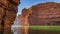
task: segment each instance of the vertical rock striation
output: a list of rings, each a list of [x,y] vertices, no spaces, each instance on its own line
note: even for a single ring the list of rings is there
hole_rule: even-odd
[[[28,21],[29,25],[60,25],[60,3],[50,2],[46,2],[48,3],[41,3],[31,7],[31,11],[29,10],[27,10],[33,13],[30,13],[28,17]]]
[[[3,29],[5,34],[7,31],[5,29],[11,28],[11,26],[14,22],[13,21],[15,20],[17,12],[18,12],[18,8],[16,7],[20,4],[20,0],[0,0],[0,30],[2,30],[3,32]],[[7,32],[7,34],[8,34],[8,33]]]
[[[27,9],[27,12],[23,10],[22,13],[23,11],[22,15],[23,14],[22,16],[26,14],[24,13],[28,14],[26,15],[28,20],[29,25],[59,25],[60,23],[59,24],[60,20],[60,3],[50,2],[46,2],[48,3],[42,3],[32,6],[31,8]]]

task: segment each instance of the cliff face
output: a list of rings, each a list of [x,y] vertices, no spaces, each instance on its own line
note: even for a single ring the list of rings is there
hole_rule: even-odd
[[[29,23],[28,23],[28,12],[26,8],[23,9],[22,11],[22,14],[21,15],[19,15],[16,17],[15,24],[13,25],[14,26],[14,25],[18,25],[20,27],[19,30],[16,29],[15,30],[17,30],[16,32],[20,34],[28,34],[28,26],[29,26]],[[12,26],[13,30],[15,29]],[[16,23],[18,23],[16,24]],[[21,27],[20,26],[21,26]],[[19,31],[19,32],[18,31]]]
[[[6,27],[7,29],[10,28],[11,28],[11,25],[15,22],[13,22],[15,19],[16,15],[18,11],[17,5],[18,6],[20,2],[19,0],[0,0],[0,30],[4,31],[5,34],[7,31],[5,31]],[[9,33],[7,33],[7,34],[8,34]]]
[[[34,6],[33,6],[30,8],[29,9],[26,9],[26,11],[24,9],[22,10],[22,17],[23,17],[28,20],[27,21],[29,23],[29,25],[59,25],[60,24],[59,22],[60,22],[60,3],[55,3],[55,2],[47,2],[47,3],[41,3]],[[27,18],[25,18],[27,16]],[[25,16],[25,17],[24,16]]]

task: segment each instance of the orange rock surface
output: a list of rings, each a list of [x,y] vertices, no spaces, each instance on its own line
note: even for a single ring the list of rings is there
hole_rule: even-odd
[[[60,23],[59,22],[60,22],[60,18],[59,17],[60,17],[60,3],[56,3],[56,2],[46,2],[46,3],[41,3],[33,6],[27,9],[25,9],[25,8],[22,10],[22,15],[21,16],[25,18],[25,20],[27,19],[27,22],[29,25],[59,25]],[[26,17],[28,17],[26,18]],[[23,21],[24,21],[24,20]],[[24,22],[25,23],[25,22]]]
[[[5,29],[10,28],[11,28],[12,23],[13,24],[17,14],[18,10],[17,6],[20,4],[20,0],[0,0],[0,30],[4,31],[4,34],[6,32]],[[9,34],[8,32],[7,34]]]

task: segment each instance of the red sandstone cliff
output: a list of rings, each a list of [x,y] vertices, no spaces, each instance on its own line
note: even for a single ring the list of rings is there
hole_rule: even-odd
[[[60,20],[60,3],[50,2],[46,2],[48,3],[42,3],[35,5],[28,9],[23,8],[25,9],[22,10],[22,15],[21,16],[25,18],[25,20],[27,19],[27,22],[29,25],[59,25],[60,23],[59,24]],[[26,20],[25,22],[24,22],[25,24]],[[24,20],[23,19],[23,21],[24,21]],[[26,18],[26,17],[27,17],[27,18]]]

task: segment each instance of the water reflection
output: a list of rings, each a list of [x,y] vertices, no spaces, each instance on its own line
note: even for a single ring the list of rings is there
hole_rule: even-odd
[[[11,29],[14,34],[25,34],[24,29],[25,31],[24,27],[21,27],[20,25],[13,25]]]
[[[4,29],[4,34],[13,34],[13,33],[10,28],[8,29]]]
[[[60,31],[56,30],[58,31],[54,30],[41,30],[29,29],[29,30],[28,34],[60,34]]]
[[[10,28],[5,28],[4,30],[0,30],[0,34],[13,34],[13,33]]]
[[[3,34],[25,34],[26,33],[24,27],[18,26],[20,27],[13,27],[10,29],[11,28],[5,29],[4,30]],[[28,29],[28,34],[60,34],[60,30],[54,31],[56,30],[42,30],[32,29]],[[0,31],[0,34],[2,34],[2,31]],[[17,25],[16,24],[16,26],[17,26]]]
[[[28,34],[60,34],[60,30],[42,30],[32,29],[28,29]],[[25,29],[24,28],[20,26],[21,27],[13,27],[12,29],[14,33],[15,34],[26,34]]]

